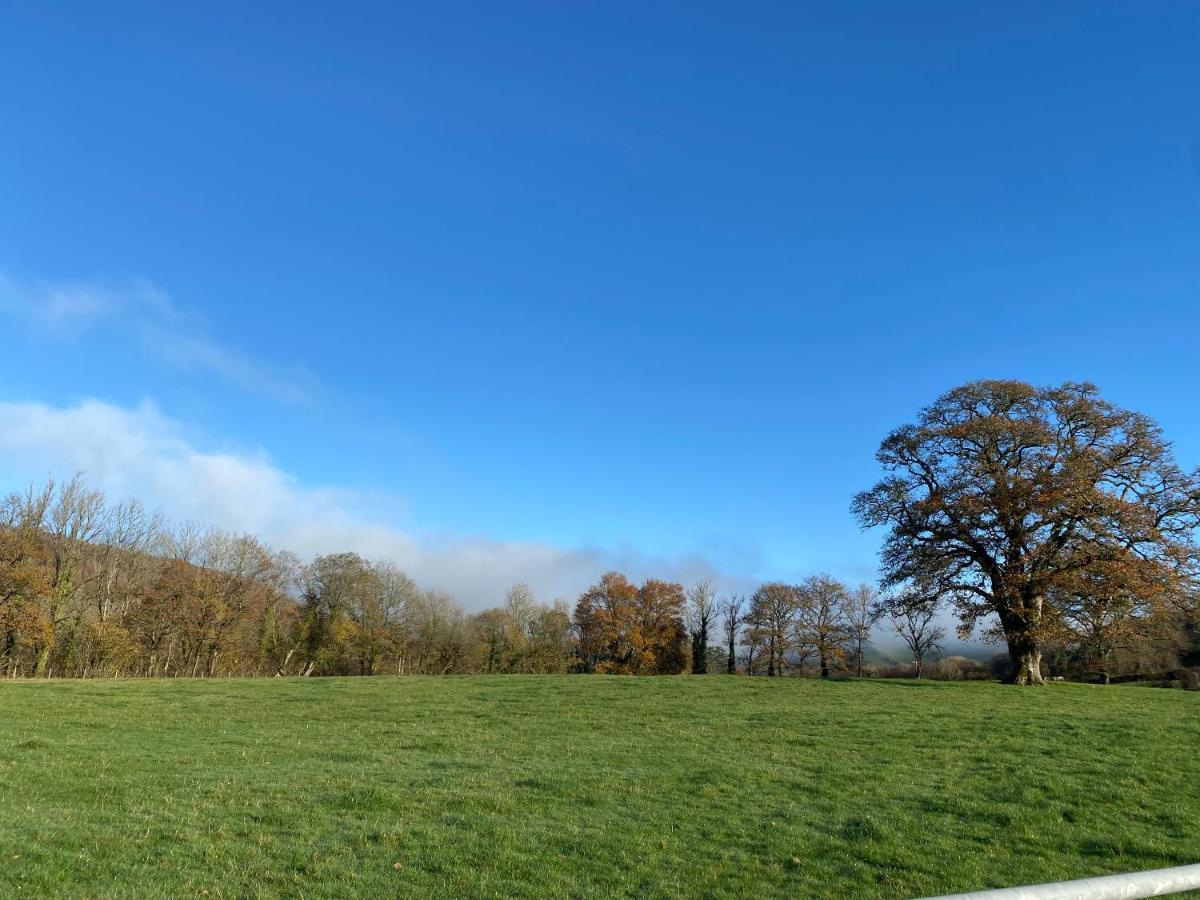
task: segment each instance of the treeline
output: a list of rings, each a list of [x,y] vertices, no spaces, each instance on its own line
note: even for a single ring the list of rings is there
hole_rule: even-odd
[[[690,587],[653,579],[636,586],[620,573],[609,573],[580,596],[572,609],[564,600],[540,604],[523,583],[509,587],[500,606],[469,615],[448,593],[423,589],[392,563],[369,561],[353,553],[329,554],[304,563],[291,553],[273,551],[254,536],[168,523],[136,501],[113,503],[78,477],[62,484],[51,482],[5,498],[0,505],[0,675],[11,677],[168,677],[583,672],[640,674],[736,672],[771,675],[806,671],[810,655],[823,675],[848,668],[862,675],[871,622],[865,617],[873,592],[865,585],[853,594],[828,577],[814,578],[798,589],[766,584],[747,601],[735,596],[718,599],[710,581]]]
[[[351,552],[321,556],[305,564],[289,552],[274,552],[254,537],[186,524],[174,528],[136,502],[113,503],[78,478],[8,496],[0,505],[0,674],[7,677],[360,675],[471,672],[566,672],[575,652],[569,610],[565,604],[541,605],[520,585],[509,590],[503,607],[468,616],[448,594],[422,589],[391,563],[370,562]]]
[[[796,585],[773,582],[762,585],[748,598],[734,594],[718,598],[711,580],[702,580],[687,591],[680,585],[650,579],[637,587],[619,573],[609,573],[579,598],[573,617],[578,644],[575,666],[580,671],[623,674],[736,673],[770,676],[795,675],[868,675],[878,671],[867,662],[877,624],[895,608],[867,583],[853,588],[828,575],[815,575]],[[918,665],[937,650],[944,632],[932,627],[912,630],[900,626],[909,620],[898,615],[890,620],[898,637],[904,638]],[[935,613],[929,606],[916,616]]]
[[[711,580],[686,587],[654,578],[637,585],[619,573],[606,574],[570,607],[564,600],[539,604],[525,584],[511,586],[498,607],[469,615],[448,593],[423,589],[394,565],[340,552],[303,562],[291,553],[273,551],[253,536],[169,524],[134,501],[115,503],[77,478],[35,487],[0,501],[0,677],[174,677],[579,672],[627,674],[874,675],[957,678],[1005,677],[1005,658],[983,664],[957,657],[937,660],[946,636],[941,599],[909,589],[881,595],[870,585],[849,586],[825,574],[795,584],[765,583],[750,596],[718,595]],[[1111,616],[1111,605],[1092,608],[1082,598],[1047,643],[1047,673],[1096,682],[1127,678],[1188,678],[1187,666],[1200,663],[1194,618],[1160,615],[1152,605]],[[871,642],[882,630],[904,649],[895,659],[881,661]]]

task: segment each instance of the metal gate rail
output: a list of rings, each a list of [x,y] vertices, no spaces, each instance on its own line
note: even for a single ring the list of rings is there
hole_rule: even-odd
[[[1062,882],[954,894],[926,900],[1134,900],[1171,894],[1189,890],[1200,890],[1200,864],[1081,879]]]

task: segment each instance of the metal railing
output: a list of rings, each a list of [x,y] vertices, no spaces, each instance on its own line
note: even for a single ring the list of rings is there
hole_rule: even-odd
[[[1200,864],[1089,878],[1062,882],[954,894],[926,900],[1133,900],[1177,893],[1189,890],[1200,890]]]

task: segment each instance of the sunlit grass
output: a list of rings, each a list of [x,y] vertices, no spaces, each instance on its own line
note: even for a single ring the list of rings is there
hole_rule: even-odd
[[[499,676],[473,678],[12,683],[0,685],[0,728],[0,896],[396,896],[904,896],[1200,862],[1200,696],[1177,691],[1061,685],[1029,690],[981,683],[830,682],[794,679]]]

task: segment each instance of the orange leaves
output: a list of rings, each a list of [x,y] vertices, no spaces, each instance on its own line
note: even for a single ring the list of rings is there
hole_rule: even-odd
[[[624,674],[673,674],[683,671],[687,663],[687,638],[684,622],[686,598],[682,585],[650,579],[638,588],[620,573],[610,572],[579,598],[574,618],[580,637],[579,655],[584,668],[590,671]]]

